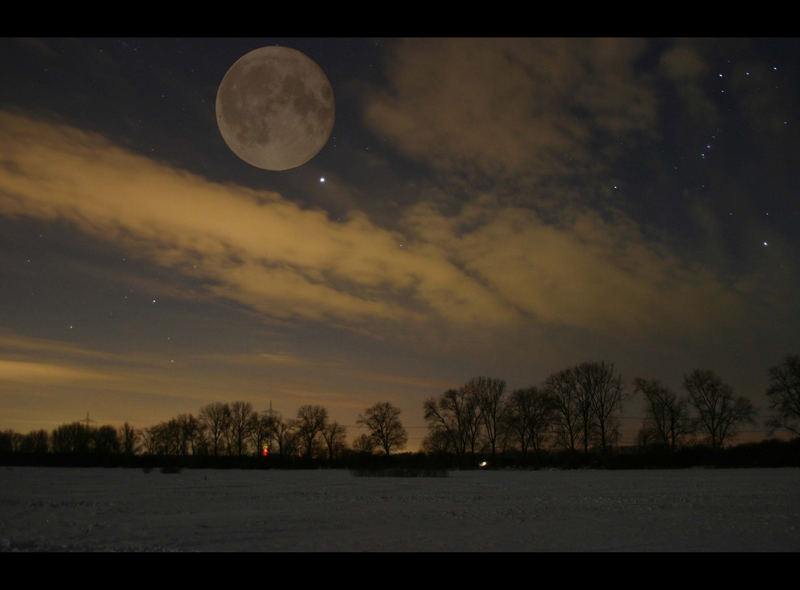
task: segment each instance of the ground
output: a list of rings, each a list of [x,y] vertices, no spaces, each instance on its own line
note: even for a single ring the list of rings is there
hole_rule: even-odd
[[[162,552],[291,551],[336,552],[456,551],[469,552],[549,551],[681,552],[720,551],[776,552],[800,550],[800,468],[603,471],[453,471],[446,477],[357,477],[346,470],[183,470],[177,473],[148,472],[138,469],[2,467],[0,471],[0,551]]]

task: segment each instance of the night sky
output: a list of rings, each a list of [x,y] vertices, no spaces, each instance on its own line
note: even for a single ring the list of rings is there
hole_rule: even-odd
[[[549,374],[583,361],[612,361],[631,391],[634,377],[657,378],[682,395],[682,377],[696,367],[712,370],[766,414],[768,369],[799,349],[800,157],[800,40],[796,39],[428,38],[33,38],[0,40],[0,428],[26,432],[90,417],[98,424],[149,426],[216,401],[244,400],[291,418],[302,404],[320,404],[356,438],[356,416],[378,400],[399,405],[413,451],[426,434],[422,402],[479,375],[505,379],[509,390],[541,384]],[[297,48],[319,64],[335,90],[336,118],[331,138],[317,156],[301,167],[279,172],[260,169],[239,160],[222,139],[214,114],[217,87],[230,66],[245,53],[268,44]],[[643,399],[632,398],[622,407],[623,443],[633,442],[643,416]]]

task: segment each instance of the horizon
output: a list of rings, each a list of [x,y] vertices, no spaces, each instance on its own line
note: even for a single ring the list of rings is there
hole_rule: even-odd
[[[320,405],[355,438],[357,415],[380,400],[398,406],[413,450],[427,434],[422,403],[479,375],[505,380],[508,391],[542,384],[549,374],[585,361],[612,362],[628,388],[635,377],[656,379],[683,396],[682,377],[696,368],[712,370],[760,412],[746,436],[766,438],[768,371],[797,350],[800,244],[795,176],[799,163],[800,39],[606,38],[2,38],[4,81],[0,104],[0,428],[24,433],[79,421],[87,413],[97,424],[151,426],[213,402],[248,401],[258,410],[270,404],[288,420],[305,404]],[[317,154],[301,165],[282,171],[264,170],[239,159],[220,134],[215,107],[218,88],[229,67],[252,49],[277,45],[299,50],[321,67],[336,97],[334,128]],[[632,445],[644,416],[642,398],[622,404],[623,440]]]

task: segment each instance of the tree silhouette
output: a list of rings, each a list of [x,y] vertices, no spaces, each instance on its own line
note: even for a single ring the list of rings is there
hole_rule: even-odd
[[[117,431],[113,426],[107,425],[103,425],[96,429],[92,433],[94,452],[103,455],[114,455],[119,454],[120,450],[119,440],[117,436]]]
[[[177,455],[179,452],[179,443],[177,433],[177,425],[174,419],[170,421],[162,422],[151,426],[143,430],[145,447],[146,452],[153,455]]]
[[[634,384],[634,391],[643,394],[647,401],[647,414],[644,429],[654,435],[658,443],[666,446],[671,450],[676,450],[684,436],[693,432],[689,414],[688,399],[678,397],[675,393],[664,386],[657,380],[649,380],[641,378],[636,378]]]
[[[452,389],[445,391],[437,400],[430,398],[424,402],[424,415],[430,429],[442,432],[450,441],[459,457],[464,457],[468,448],[473,455],[480,426],[480,417],[475,399],[464,386],[463,387],[457,390]]]
[[[234,401],[230,405],[229,447],[231,455],[240,456],[247,454],[247,448],[254,417],[256,415],[250,403],[242,401]]]
[[[221,449],[228,436],[231,418],[230,412],[230,408],[227,404],[219,402],[213,402],[201,408],[200,413],[200,421],[207,433],[210,440],[210,450],[214,456],[218,456]]]
[[[696,369],[684,377],[684,386],[689,394],[689,402],[697,412],[697,423],[700,429],[708,435],[709,442],[713,448],[721,448],[729,438],[735,436],[740,425],[744,423],[753,423],[756,413],[751,401],[744,397],[734,398],[733,389],[710,370]]]
[[[48,453],[50,437],[46,430],[36,430],[38,431],[33,431],[19,437],[19,452],[39,454]]]
[[[606,363],[602,362],[582,363],[575,368],[575,377],[579,395],[584,432],[584,448],[588,450],[588,439],[591,427],[596,424],[600,439],[600,447],[602,451],[606,451],[611,441],[615,440],[618,434],[618,423],[616,419],[616,413],[620,410],[623,399],[622,381],[620,375],[615,372],[613,364]]]
[[[569,449],[574,454],[577,444],[583,424],[582,419],[583,415],[581,401],[578,396],[576,378],[574,370],[570,368],[552,374],[545,380],[545,389],[550,400],[554,413],[554,426],[556,434],[562,445]]]
[[[323,406],[315,405],[303,405],[298,410],[296,419],[294,422],[295,429],[303,444],[305,455],[309,458],[313,457],[314,443],[318,434],[320,434],[327,424],[328,416],[327,411]]]
[[[272,412],[265,412],[260,415],[254,411],[251,417],[251,424],[249,429],[250,435],[256,454],[260,454],[265,446],[269,450],[273,442],[276,438],[277,416]]]
[[[137,453],[139,449],[138,433],[136,431],[127,421],[119,428],[119,436],[121,447],[121,452],[129,456],[131,456]]]
[[[10,454],[16,451],[14,443],[14,437],[16,433],[12,429],[7,429],[0,432],[0,453],[6,454]]]
[[[51,439],[54,453],[85,454],[89,452],[91,447],[91,435],[88,427],[78,421],[73,423],[61,425],[52,432]]]
[[[369,434],[365,433],[361,433],[358,437],[355,438],[352,444],[353,449],[357,452],[371,454],[379,447],[377,440]]]
[[[401,449],[405,447],[408,439],[407,432],[399,418],[401,410],[388,402],[380,402],[366,409],[364,413],[359,415],[356,422],[367,429],[371,438],[381,447],[388,457],[392,449]]]
[[[505,409],[503,395],[505,391],[505,381],[486,377],[477,377],[472,379],[465,385],[465,389],[475,405],[479,421],[482,426],[490,447],[491,457],[496,455],[497,442],[503,422],[503,416]]]
[[[334,421],[325,425],[321,432],[323,439],[325,442],[328,449],[328,459],[333,460],[344,448],[345,444],[346,428]]]
[[[429,424],[428,431],[422,442],[422,448],[423,452],[429,455],[448,454],[459,454],[453,445],[452,437],[439,425],[433,424]]]
[[[769,372],[770,380],[766,393],[770,400],[770,409],[775,413],[767,422],[768,427],[773,431],[777,429],[784,429],[800,437],[800,355],[786,356],[782,364],[771,368]]]
[[[536,387],[515,390],[511,395],[508,401],[506,419],[506,423],[519,443],[523,457],[527,456],[527,452],[530,447],[538,455],[543,444],[547,432],[551,425],[553,418],[553,405],[545,391]]]
[[[294,429],[294,421],[285,421],[277,411],[271,414],[273,415],[274,436],[275,440],[278,445],[278,452],[282,455],[292,455],[296,450],[297,444],[296,437],[296,433]]]

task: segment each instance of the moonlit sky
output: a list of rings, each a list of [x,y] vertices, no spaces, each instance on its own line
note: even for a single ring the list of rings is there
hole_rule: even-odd
[[[540,384],[549,374],[582,361],[614,362],[630,391],[634,377],[658,378],[682,395],[682,376],[697,367],[713,370],[766,414],[767,371],[798,350],[800,172],[800,39],[431,38],[336,38],[3,38],[0,42],[0,426],[24,432],[83,419],[146,427],[217,401],[245,400],[291,419],[302,404],[323,404],[354,440],[357,414],[379,400],[400,406],[415,451],[425,434],[423,400],[480,375],[506,379],[508,390]],[[250,166],[233,155],[218,131],[214,110],[217,86],[232,63],[253,48],[278,44],[301,50],[323,68],[336,94],[336,121],[331,138],[315,159],[290,171],[272,172]],[[644,412],[641,398],[623,405],[623,443],[633,442]]]

